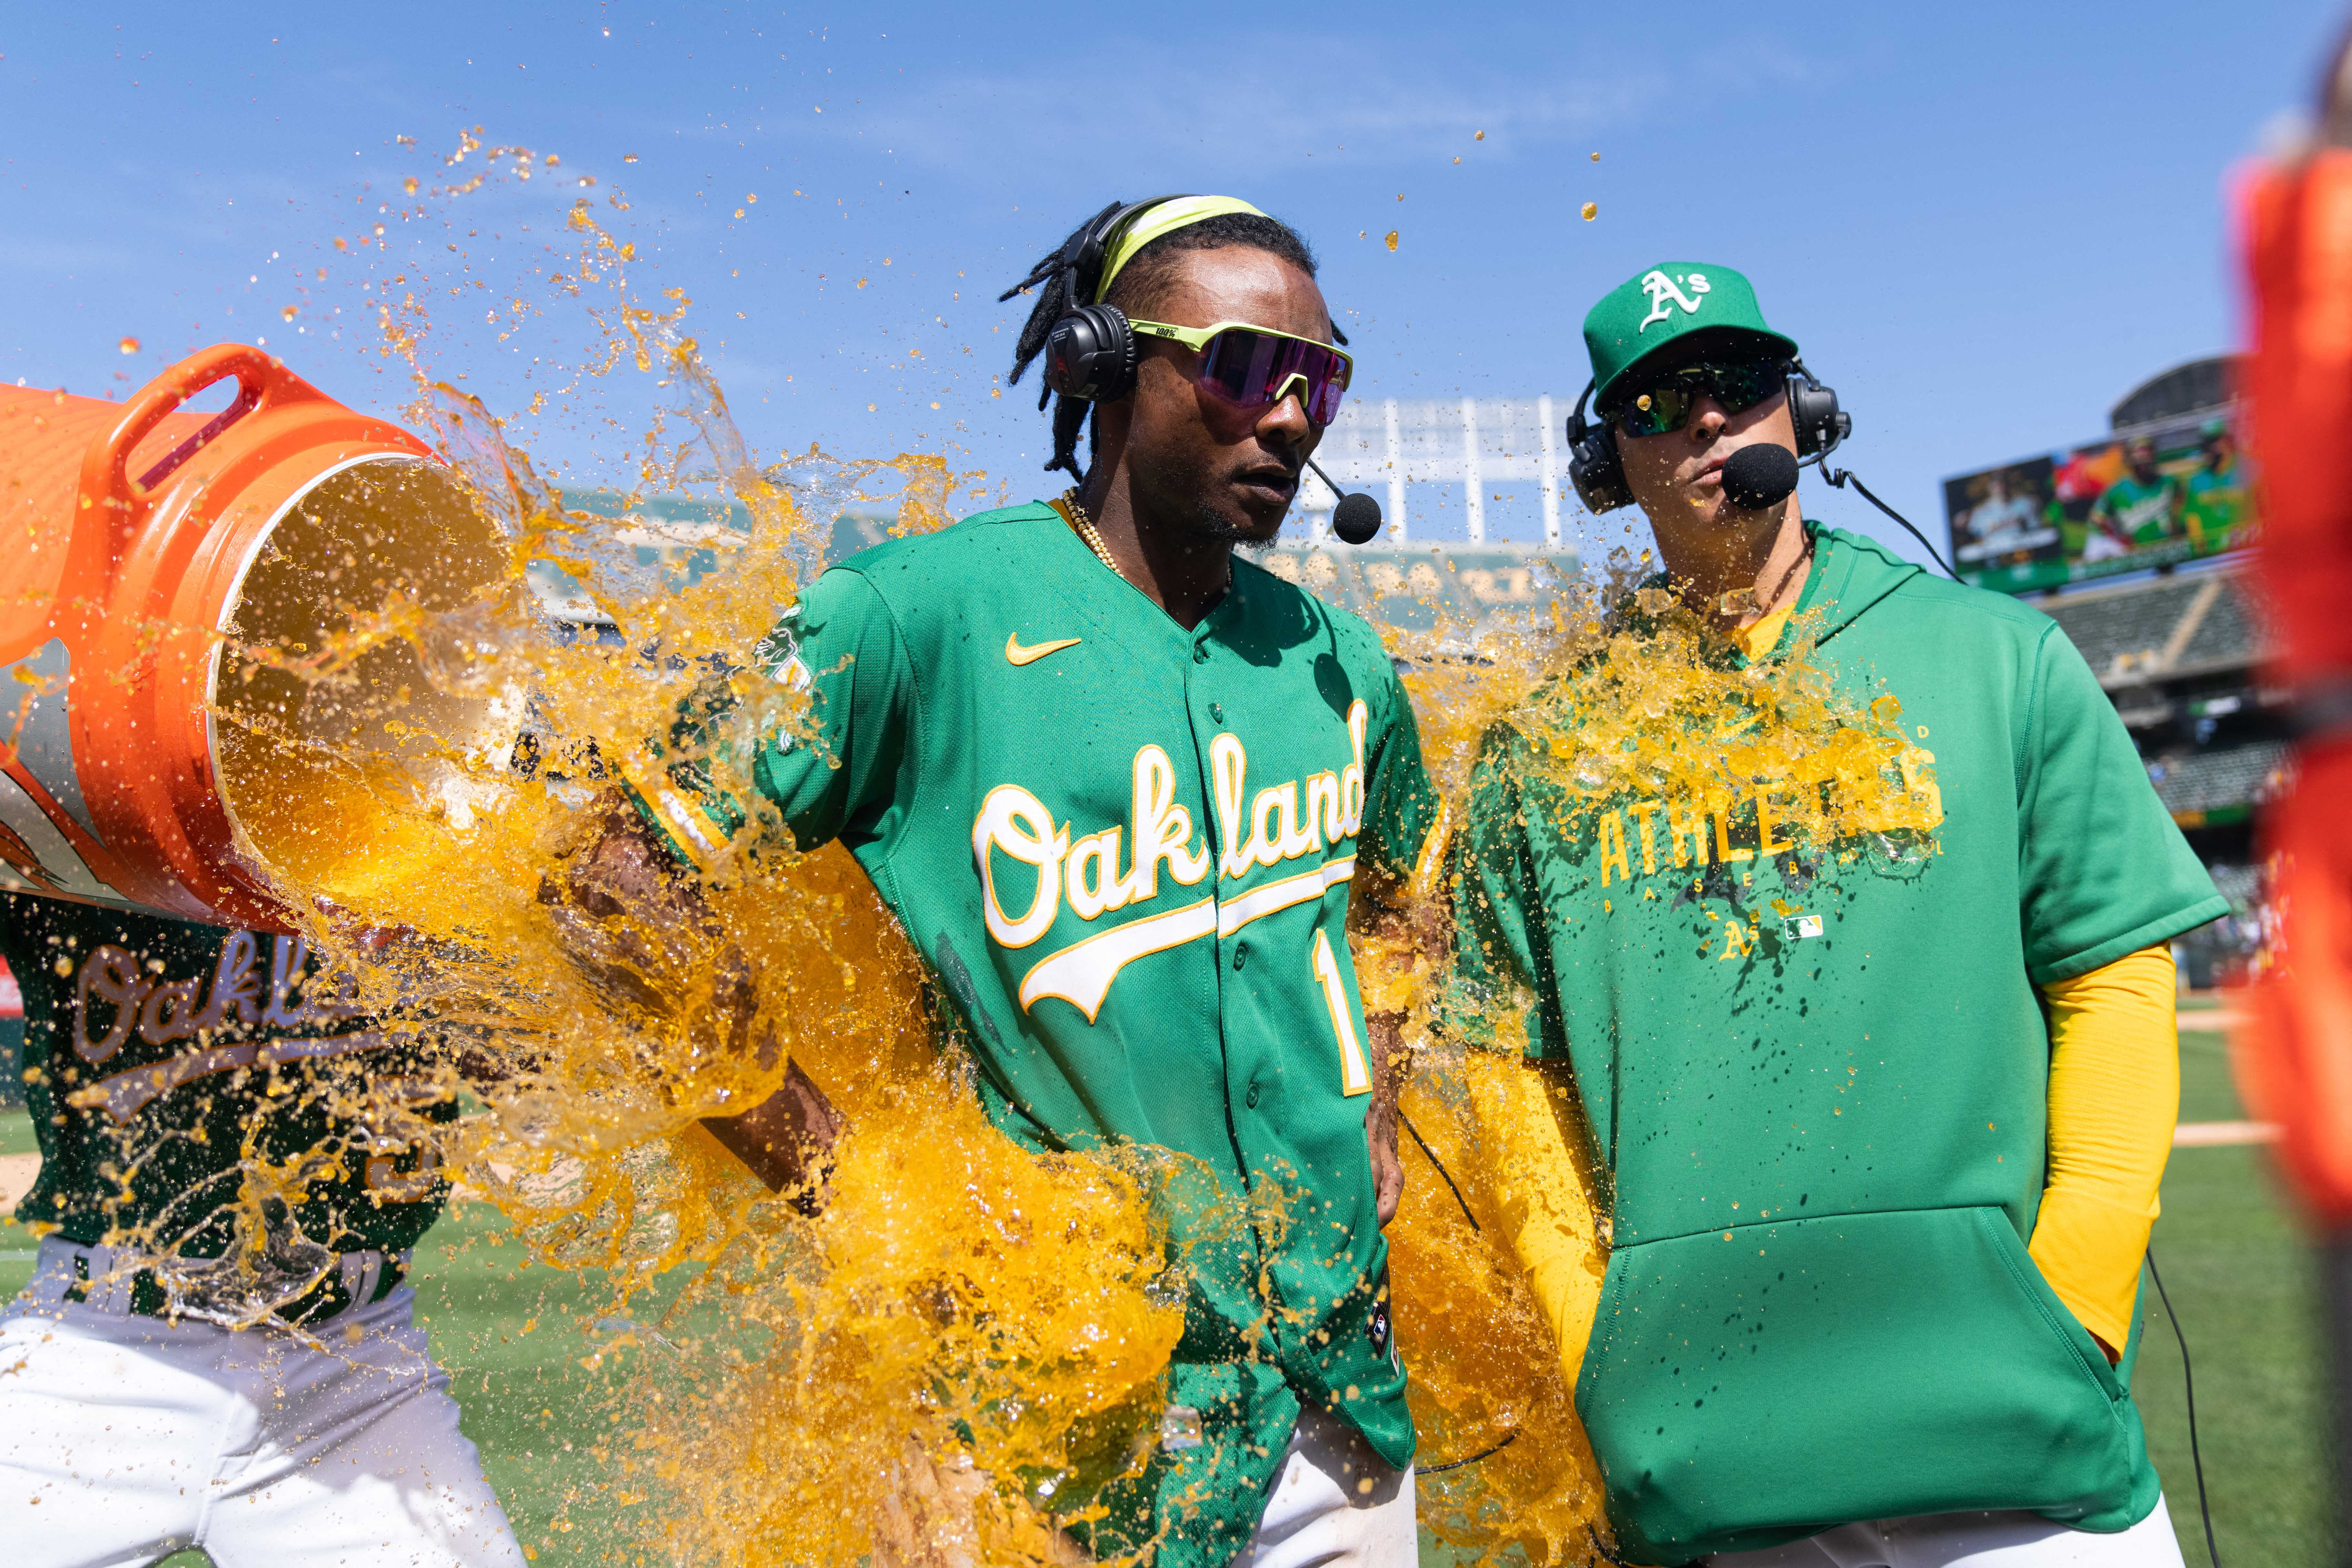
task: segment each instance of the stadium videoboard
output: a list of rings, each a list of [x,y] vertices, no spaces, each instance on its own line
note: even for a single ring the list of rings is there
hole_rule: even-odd
[[[1997,591],[2024,593],[2206,557],[2249,544],[2256,524],[2245,463],[2228,421],[2209,415],[1948,479],[1944,492],[1954,568],[1962,581]]]

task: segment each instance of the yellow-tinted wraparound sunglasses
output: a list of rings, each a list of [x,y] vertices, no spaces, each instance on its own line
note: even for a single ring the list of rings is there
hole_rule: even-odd
[[[1178,342],[1200,354],[1197,380],[1216,396],[1241,408],[1264,408],[1279,403],[1297,384],[1307,416],[1317,426],[1328,426],[1335,416],[1352,374],[1351,356],[1329,344],[1244,322],[1223,321],[1196,329],[1136,319],[1129,323],[1137,334]]]

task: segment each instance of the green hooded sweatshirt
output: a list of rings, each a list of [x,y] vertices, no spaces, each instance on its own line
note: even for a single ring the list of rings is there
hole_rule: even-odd
[[[2012,599],[1935,579],[1858,535],[1823,529],[1798,615],[1821,614],[1817,659],[1855,702],[1895,696],[1916,785],[1941,795],[1933,840],[1795,844],[1743,797],[1700,833],[1671,834],[1671,801],[1567,813],[1527,760],[1528,737],[1498,728],[1479,763],[1458,855],[1457,1026],[1473,1037],[1522,1005],[1528,1053],[1569,1063],[1613,1196],[1613,1249],[1576,1401],[1607,1478],[1609,1513],[1630,1558],[1664,1563],[1770,1546],[1853,1521],[1975,1510],[2027,1510],[2095,1532],[2137,1523],[2159,1497],[2127,1380],[2046,1285],[2026,1251],[2044,1180],[2050,1041],[2035,985],[2081,974],[2220,916],[2226,907],[2157,799],[2124,727],[2084,662],[2052,620]]]

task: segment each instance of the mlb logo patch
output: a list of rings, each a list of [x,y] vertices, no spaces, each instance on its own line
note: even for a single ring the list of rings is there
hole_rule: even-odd
[[[1823,932],[1823,922],[1821,916],[1809,914],[1800,914],[1782,918],[1781,933],[1784,940],[1798,941],[1821,937]]]

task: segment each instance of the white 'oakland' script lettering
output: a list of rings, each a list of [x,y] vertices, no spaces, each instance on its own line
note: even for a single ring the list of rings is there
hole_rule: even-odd
[[[1063,907],[1089,923],[1104,913],[1162,899],[1162,871],[1176,889],[1192,889],[1207,878],[1213,858],[1185,806],[1175,803],[1175,767],[1165,749],[1147,743],[1133,756],[1129,821],[1076,837],[1030,790],[1004,784],[989,791],[972,825],[972,847],[982,881],[984,922],[992,940],[1003,950],[1024,949],[1045,936]],[[1213,857],[1221,882],[1317,855],[1353,838],[1360,830],[1365,802],[1366,706],[1358,700],[1346,716],[1351,758],[1343,767],[1249,791],[1246,746],[1228,731],[1209,744],[1212,794],[1222,851]],[[1353,874],[1350,854],[1327,859],[1315,868],[1220,900],[1213,883],[1207,896],[1098,931],[1047,957],[1033,968],[1020,989],[1024,1009],[1044,995],[1063,995],[1093,1019],[1119,968],[1138,957],[1210,934],[1228,935],[1244,922],[1315,897]],[[1036,881],[1025,908],[1007,910],[995,882],[999,855],[1035,870]]]

